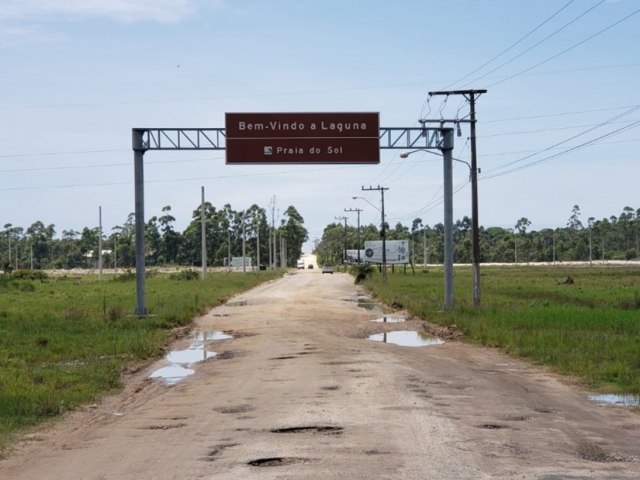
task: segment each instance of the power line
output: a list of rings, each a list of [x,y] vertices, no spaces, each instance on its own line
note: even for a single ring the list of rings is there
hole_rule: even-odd
[[[587,42],[611,29],[640,12],[640,8],[629,14],[588,37],[578,42],[554,55],[532,66],[518,72],[501,80],[489,85],[488,88],[505,82],[532,70],[571,51]]]
[[[527,38],[538,30],[574,2],[574,0],[570,0],[558,10],[519,39],[508,47],[475,69],[442,89],[443,90],[448,90],[454,85],[458,83],[472,75],[499,58],[506,53],[514,48]]]
[[[575,111],[559,112],[537,115],[513,117],[500,119],[486,120],[482,123],[486,124],[490,123],[509,122],[533,119],[541,119],[553,117],[576,115],[581,115],[587,113],[598,113],[607,111],[627,109],[632,107],[635,105],[623,105],[625,106],[612,107]]]
[[[640,105],[637,105],[620,114],[613,117],[601,123],[586,130],[550,146],[531,154],[493,169],[485,172],[485,176],[490,173],[503,169],[521,162],[540,154],[560,145],[562,145],[574,139],[590,133],[592,131],[610,124],[619,119],[631,114],[640,109]],[[621,129],[626,129],[628,126]]]
[[[503,68],[537,47],[562,31],[604,3],[606,0],[600,0],[600,1],[582,13],[548,35],[527,49],[479,77],[475,79],[467,84],[474,83],[485,78],[492,73]]]
[[[343,170],[353,168],[362,168],[358,165],[345,165],[347,166],[293,170],[269,172],[260,172],[235,175],[224,175],[203,177],[203,176],[196,177],[150,180],[145,180],[145,184],[152,184],[178,182],[196,181],[205,180],[213,180],[233,178],[260,177],[275,175],[280,175],[315,172],[339,170]],[[96,187],[131,185],[133,181],[111,182],[61,185],[44,186],[10,187],[0,188],[0,191],[46,190],[50,190],[75,188]]]
[[[582,124],[580,125],[573,125],[561,127],[547,128],[531,130],[515,131],[506,132],[494,134],[486,135],[482,135],[481,138],[488,138],[504,136],[520,135],[525,134],[536,133],[551,132],[556,131],[569,130],[579,128],[583,128],[592,127],[600,124]],[[612,122],[610,123],[613,124],[630,123],[635,120],[626,120],[628,121]]]
[[[497,172],[493,174],[482,176],[483,180],[506,175],[559,157],[573,152],[580,149],[593,145],[603,139],[623,133],[626,131],[640,126],[640,119],[632,124],[602,135],[598,137],[555,154],[523,165],[520,165],[504,172]]]
[[[24,168],[0,170],[0,173],[19,173],[26,172],[49,171],[65,170],[84,169],[102,168],[109,167],[131,167],[131,162],[122,162],[118,163],[89,164],[85,165],[66,165],[51,167],[40,167]],[[223,159],[225,157],[209,157],[211,158],[197,159],[165,160],[166,161],[151,161],[145,163],[147,164],[168,164],[193,162],[210,161]]]
[[[71,155],[81,154],[104,153],[126,152],[130,152],[130,149],[102,149],[98,150],[84,150],[74,151],[52,152],[28,153],[22,153],[6,154],[0,155],[0,158],[12,158],[23,157],[46,156]]]

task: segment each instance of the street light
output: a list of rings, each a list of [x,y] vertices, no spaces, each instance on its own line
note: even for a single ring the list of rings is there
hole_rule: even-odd
[[[474,169],[469,162],[451,156],[452,160],[462,163],[468,166],[472,193],[472,258],[473,300],[474,306],[480,306],[480,259],[479,236],[478,207],[477,176],[481,169]],[[421,149],[417,149],[412,151],[406,152],[400,154],[400,158],[406,158],[410,155],[417,152],[427,152],[439,156],[443,156],[430,150]]]
[[[358,208],[352,209],[354,208],[348,208],[350,209],[345,208],[344,211],[347,212],[357,212],[357,230],[356,234],[357,238],[357,262],[359,265],[361,261],[360,252],[360,212],[363,210]]]
[[[407,159],[411,154],[419,152],[424,152],[432,154],[437,156],[442,157],[442,154],[429,150],[425,149],[418,149],[407,152],[404,152],[400,154],[400,158]],[[466,161],[453,157],[452,156],[452,160],[462,163],[464,163],[469,168],[470,176],[471,177],[472,172],[472,168],[470,163]],[[478,172],[480,172],[480,169],[478,169]]]
[[[363,197],[352,197],[355,198],[360,198],[365,201],[372,206],[381,213],[381,226],[382,248],[382,278],[383,284],[387,284],[387,277],[386,268],[387,264],[386,259],[386,223],[384,207],[384,191],[389,189],[386,187],[381,187],[379,184],[376,188],[372,187],[366,188],[363,185],[362,190],[365,191],[370,191],[375,190],[380,191],[381,195],[381,209],[378,208],[370,202]]]
[[[357,200],[355,199],[360,199],[364,201],[374,208],[380,212],[381,212],[381,209],[373,204],[365,198],[363,197],[357,196],[353,196],[352,199]]]

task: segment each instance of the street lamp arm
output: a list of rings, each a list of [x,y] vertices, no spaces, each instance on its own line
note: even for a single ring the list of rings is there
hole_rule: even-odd
[[[353,200],[360,199],[364,201],[374,208],[380,212],[381,212],[381,209],[370,202],[370,201],[363,197],[357,196],[353,196],[352,198]]]
[[[419,152],[424,152],[432,154],[441,157],[443,156],[439,153],[426,149],[417,149],[408,152],[404,152],[400,154],[400,158],[407,159],[411,154]],[[462,163],[466,164],[469,169],[470,173],[471,173],[473,169],[469,162],[453,157],[452,156],[452,160]]]

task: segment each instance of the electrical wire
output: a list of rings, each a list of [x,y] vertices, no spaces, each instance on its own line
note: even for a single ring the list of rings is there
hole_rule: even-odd
[[[463,88],[469,85],[485,78],[489,75],[503,68],[529,52],[567,28],[574,23],[604,3],[605,3],[605,0],[600,0],[600,1],[582,13],[548,35],[527,49],[503,63],[491,70],[469,82],[461,87]]]
[[[519,39],[508,47],[475,69],[440,90],[446,90],[459,83],[475,73],[479,71],[499,58],[514,48],[527,38],[546,24],[570,5],[574,2],[574,0],[570,0],[558,10]]]
[[[65,165],[53,167],[36,167],[28,168],[8,169],[0,170],[0,173],[20,173],[27,172],[50,171],[64,170],[85,169],[112,167],[131,167],[132,162],[123,163],[118,163],[91,164],[85,165]],[[211,158],[197,159],[184,159],[176,160],[154,161],[148,161],[144,165],[161,164],[187,163],[192,162],[210,161],[224,159],[224,157],[209,157]]]
[[[599,128],[609,125],[613,122],[633,113],[640,109],[640,105],[636,105],[622,113],[611,118],[584,131],[536,152],[516,160],[487,171],[486,170],[485,175],[508,167],[524,161],[535,156],[543,153],[577,138],[585,135]],[[628,128],[626,126],[621,128]]]
[[[509,136],[526,134],[537,133],[550,132],[575,129],[578,128],[582,128],[593,127],[599,124],[582,124],[580,125],[573,125],[561,127],[548,128],[531,130],[515,131],[506,132],[494,134],[477,136],[477,138],[489,138],[505,136]],[[612,124],[629,123],[635,120],[626,120],[628,121],[612,122]]]
[[[621,134],[628,130],[640,126],[640,119],[633,124],[608,133],[584,143],[573,147],[561,152],[514,168],[506,171],[484,176],[480,179],[485,180],[502,176],[519,171],[568,154],[578,150],[592,145],[598,142],[602,139]]]
[[[213,180],[235,178],[260,177],[276,175],[296,174],[338,170],[343,170],[353,168],[362,168],[358,165],[348,165],[344,166],[307,169],[261,172],[231,175],[205,176],[182,178],[161,179],[153,180],[145,180],[145,184],[152,184],[178,182],[184,182],[198,180]],[[11,187],[0,188],[0,191],[48,190],[75,188],[132,185],[134,180],[123,182],[111,182],[97,183],[75,184],[45,186]]]
[[[584,39],[548,58],[532,66],[511,75],[499,81],[492,83],[486,87],[489,88],[503,83],[517,77],[534,69],[569,52],[613,28],[637,14],[640,13],[640,8],[631,13]]]
[[[553,117],[576,115],[581,115],[587,113],[598,113],[607,111],[627,109],[633,107],[633,105],[623,105],[625,106],[611,107],[595,109],[577,111],[561,112],[551,113],[539,115],[525,116],[507,118],[490,120],[484,120],[483,123],[486,124],[490,123],[509,122],[524,120],[535,119],[541,119]]]

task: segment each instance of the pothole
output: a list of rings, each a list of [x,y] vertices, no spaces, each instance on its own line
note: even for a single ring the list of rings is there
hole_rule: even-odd
[[[406,321],[406,318],[397,316],[385,316],[371,320],[372,322],[381,323],[401,323]]]
[[[182,428],[186,426],[186,423],[177,423],[179,424],[157,425],[152,425],[141,427],[140,428],[140,429],[145,430],[169,430],[173,429]]]
[[[288,427],[274,429],[270,430],[273,433],[312,433],[335,434],[341,434],[345,428],[334,426],[320,425],[318,426],[310,426]]]
[[[488,424],[484,424],[478,425],[478,428],[480,428],[492,430],[506,429],[510,429],[511,427],[507,425],[496,424],[490,423],[486,423]]]
[[[183,379],[195,373],[191,366],[197,363],[207,360],[216,356],[215,352],[207,350],[205,347],[206,342],[224,340],[233,338],[233,336],[219,331],[212,331],[208,332],[197,332],[194,337],[194,340],[188,348],[183,350],[172,350],[164,357],[168,365],[154,371],[149,378],[158,378],[164,381],[168,385],[174,385]]]
[[[220,331],[210,331],[208,332],[198,332],[195,337],[195,341],[214,341],[230,339],[235,338],[231,335]]]
[[[216,356],[216,360],[227,360],[232,359],[238,357],[245,356],[247,352],[236,350],[227,350],[223,352]]]
[[[295,457],[270,457],[268,458],[262,458],[249,461],[247,464],[251,466],[262,467],[275,467],[286,466],[296,464],[306,463],[311,460],[303,458]]]
[[[368,300],[362,300],[362,299],[357,301],[358,307],[362,308],[375,313],[380,314],[384,314],[384,311],[382,307],[376,303],[372,301]]]
[[[249,303],[245,300],[241,300],[237,301],[234,301],[226,303],[225,305],[229,307],[236,307],[247,306],[248,304]]]
[[[392,331],[369,336],[368,339],[371,340],[386,343],[396,344],[396,345],[413,347],[439,345],[444,344],[444,341],[439,338],[423,332],[409,331]]]
[[[214,409],[217,413],[230,414],[245,413],[250,412],[255,410],[255,407],[249,404],[243,404],[239,405],[226,407],[222,407]]]
[[[234,447],[239,444],[233,443],[229,443],[227,444],[223,444],[210,447],[205,457],[199,459],[203,461],[211,462],[215,461],[226,449]]]
[[[600,405],[611,405],[627,407],[640,407],[640,395],[609,394],[598,394],[596,395],[590,395],[589,398]]]
[[[591,442],[583,441],[578,444],[577,449],[577,453],[580,458],[591,461],[604,463],[613,462],[621,462],[625,461],[625,458],[610,454],[599,446]]]

